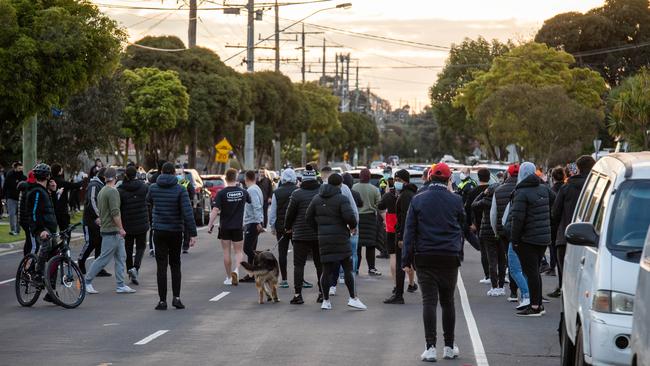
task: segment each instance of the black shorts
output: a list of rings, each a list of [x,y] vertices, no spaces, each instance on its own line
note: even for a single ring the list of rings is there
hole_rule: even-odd
[[[244,236],[243,233],[243,229],[225,229],[219,228],[218,237],[218,239],[225,240],[229,240],[234,242],[238,242],[243,241]]]
[[[387,231],[386,235],[386,239],[387,243],[386,243],[388,254],[395,254],[396,252],[396,234],[394,233],[388,233]]]

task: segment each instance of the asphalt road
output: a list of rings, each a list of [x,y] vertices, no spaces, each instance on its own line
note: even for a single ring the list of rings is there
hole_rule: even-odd
[[[21,253],[0,255],[0,365],[364,365],[420,365],[419,356],[424,348],[420,293],[406,294],[406,305],[385,305],[381,302],[392,290],[387,260],[378,259],[378,267],[385,276],[370,279],[365,273],[367,269],[363,263],[357,282],[359,297],[369,306],[366,312],[348,309],[346,290],[339,284],[339,295],[333,298],[333,310],[325,313],[316,302],[317,289],[304,289],[305,304],[301,306],[289,305],[293,289],[279,289],[281,303],[258,305],[254,284],[246,283],[234,288],[222,285],[224,274],[221,249],[215,236],[200,230],[198,246],[183,256],[183,282],[181,296],[187,308],[183,310],[154,311],[157,300],[154,258],[144,258],[137,294],[116,295],[114,278],[97,278],[93,284],[100,294],[87,296],[80,308],[68,310],[40,301],[31,308],[20,307],[15,299],[13,279]],[[467,245],[466,259],[461,268],[461,277],[466,291],[469,308],[462,306],[461,293],[456,292],[456,339],[462,355],[456,361],[438,360],[444,365],[559,365],[559,349],[556,330],[559,317],[559,300],[546,305],[547,315],[540,318],[516,318],[512,306],[503,298],[487,298],[488,285],[478,284],[481,274],[479,254]],[[261,236],[260,249],[271,248],[275,244],[270,233]],[[306,280],[316,283],[313,264],[307,263]],[[551,290],[557,277],[544,277],[546,290]],[[442,353],[442,333],[440,321],[438,353]],[[289,263],[290,284],[292,276],[290,252]],[[475,329],[473,338],[469,329]],[[108,269],[114,272],[111,262]]]

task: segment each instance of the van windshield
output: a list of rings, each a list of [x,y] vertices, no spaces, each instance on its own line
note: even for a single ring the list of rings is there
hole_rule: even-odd
[[[622,251],[633,251],[643,248],[645,239],[650,225],[650,180],[630,180],[621,184],[616,194],[614,207],[612,211],[609,229],[609,239],[607,242],[607,248]]]

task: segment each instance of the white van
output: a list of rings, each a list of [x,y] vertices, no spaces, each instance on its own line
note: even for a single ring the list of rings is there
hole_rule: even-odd
[[[645,245],[641,257],[637,288],[634,303],[634,307],[633,326],[631,339],[632,361],[632,366],[650,366],[650,271],[650,231],[646,238]]]
[[[627,154],[614,154],[603,158],[597,162],[585,184],[575,210],[572,224],[565,230],[568,244],[565,258],[562,290],[563,312],[561,325],[562,355],[562,365],[630,365],[632,358],[630,348],[630,337],[640,255],[650,223],[650,153],[631,153]]]

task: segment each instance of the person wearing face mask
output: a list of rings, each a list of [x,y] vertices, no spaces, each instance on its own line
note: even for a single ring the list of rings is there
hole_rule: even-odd
[[[391,178],[392,174],[392,167],[388,166],[384,168],[382,177],[379,182],[380,194],[383,196],[386,192],[389,186],[389,184],[388,180]]]
[[[395,251],[396,247],[395,234],[395,226],[397,221],[396,210],[397,193],[394,184],[394,180],[392,177],[387,179],[387,186],[385,192],[382,196],[380,201],[377,206],[379,210],[385,211],[385,217],[386,249],[390,259],[390,271],[392,280],[396,281],[396,260]]]
[[[471,178],[469,168],[465,168],[461,170],[459,177],[461,179],[456,188],[457,193],[460,194],[463,200],[463,204],[465,205],[469,198],[470,193],[473,189],[477,187],[477,183]]]

